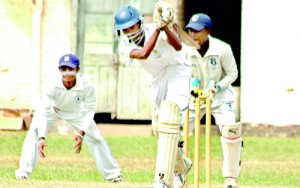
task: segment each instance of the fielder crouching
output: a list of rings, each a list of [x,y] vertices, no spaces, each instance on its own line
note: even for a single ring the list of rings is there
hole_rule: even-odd
[[[19,164],[19,169],[15,171],[16,179],[28,179],[35,167],[39,156],[43,158],[45,157],[44,150],[46,146],[46,135],[54,122],[60,120],[64,120],[70,124],[77,133],[74,138],[76,144],[74,148],[76,154],[80,153],[83,141],[87,145],[96,163],[96,167],[103,178],[114,183],[124,181],[119,164],[115,160],[108,145],[96,125],[94,119],[96,99],[94,86],[83,77],[79,72],[79,59],[73,54],[64,54],[59,61],[59,70],[62,76],[58,79],[55,79],[53,86],[48,87],[48,91],[43,99],[43,103],[33,116],[33,120],[23,144],[22,153]]]

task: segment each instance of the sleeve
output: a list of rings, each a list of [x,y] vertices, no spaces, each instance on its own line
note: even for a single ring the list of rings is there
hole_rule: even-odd
[[[232,51],[230,46],[226,48],[226,49],[222,55],[221,58],[222,67],[225,73],[225,75],[222,80],[221,80],[217,83],[221,88],[222,89],[227,87],[230,85],[237,79],[238,75],[238,71],[235,59]]]
[[[39,125],[37,125],[38,129],[38,136],[41,137],[46,137],[46,135],[50,127],[48,127],[48,125],[46,115],[50,112],[52,104],[52,101],[55,100],[55,92],[56,92],[55,88],[52,88],[48,90],[42,98],[40,105],[39,107],[38,105],[36,112],[35,112],[33,121]]]
[[[177,52],[182,56],[180,57],[184,58],[186,65],[187,63],[190,67],[192,63],[191,64],[190,59],[189,57],[192,55],[189,55],[193,49],[194,49],[196,48],[187,45],[182,42],[181,45],[182,43],[182,47],[181,51]]]
[[[84,88],[84,115],[81,127],[80,129],[84,131],[85,132],[88,130],[90,125],[91,125],[91,121],[93,121],[95,113],[96,105],[96,97],[95,90],[92,84],[86,84],[87,87]]]

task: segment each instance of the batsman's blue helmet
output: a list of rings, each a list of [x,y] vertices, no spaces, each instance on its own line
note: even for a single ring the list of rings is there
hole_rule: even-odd
[[[140,18],[140,14],[139,12],[135,7],[131,6],[126,6],[121,8],[116,12],[115,17],[114,29],[117,30],[122,30],[128,28],[132,26],[142,20]]]

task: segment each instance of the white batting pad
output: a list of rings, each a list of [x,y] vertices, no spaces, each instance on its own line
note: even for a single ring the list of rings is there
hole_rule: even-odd
[[[180,121],[180,109],[178,105],[170,101],[163,101],[161,104],[158,123],[158,130],[159,132],[174,133],[178,134],[180,126],[179,127]]]
[[[232,125],[224,125],[221,129],[221,133],[223,137],[231,139],[239,138],[241,135],[241,126],[240,122],[238,122]]]
[[[226,125],[222,127],[221,134],[222,132],[221,141],[223,153],[223,162],[222,175],[225,177],[229,177],[238,178],[240,174],[241,154],[242,140],[241,131],[241,127],[240,123],[238,123],[234,125]]]
[[[155,181],[162,181],[169,187],[173,187],[173,182],[175,166],[175,163],[177,155],[179,137],[180,119],[180,110],[177,104],[168,101],[163,101],[161,105],[158,123],[158,140],[157,157],[156,162]]]
[[[154,136],[158,137],[158,122],[159,112],[155,111],[152,113],[152,129]]]

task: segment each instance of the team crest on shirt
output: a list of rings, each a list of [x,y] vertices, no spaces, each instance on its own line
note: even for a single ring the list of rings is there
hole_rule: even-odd
[[[230,102],[226,103],[226,104],[229,111],[233,111],[234,109],[233,104]]]
[[[80,95],[76,95],[75,98],[75,102],[78,103],[82,100],[82,97]]]
[[[216,59],[215,58],[211,58],[210,60],[210,64],[213,66],[216,66],[217,64]]]

